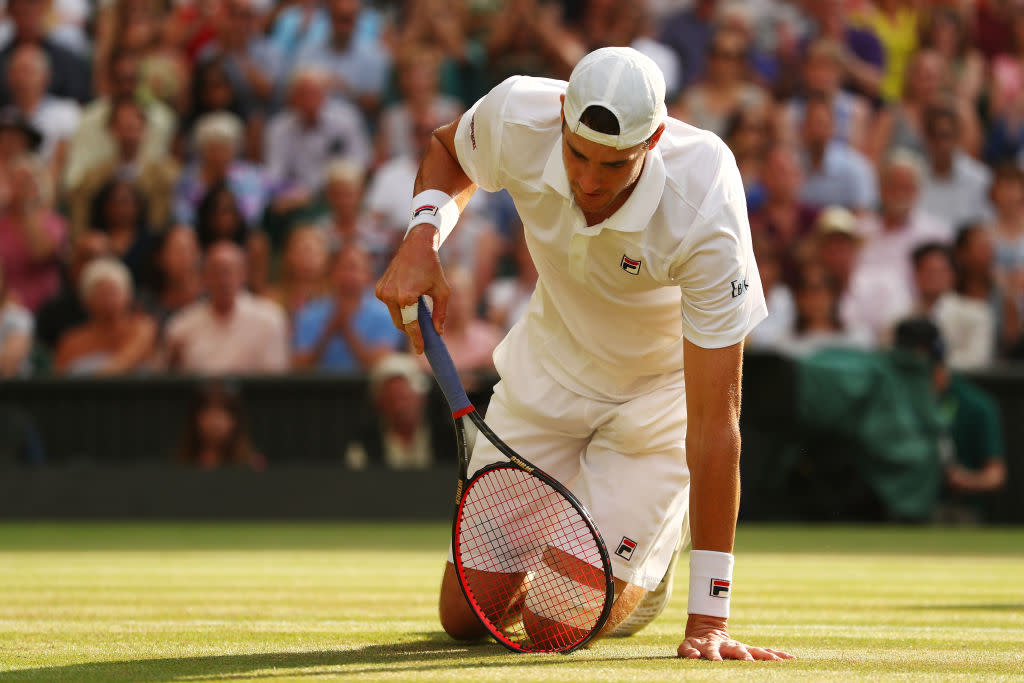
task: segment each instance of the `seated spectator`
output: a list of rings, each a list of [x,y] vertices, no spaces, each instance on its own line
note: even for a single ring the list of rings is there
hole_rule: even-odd
[[[477,316],[478,299],[476,285],[470,272],[461,268],[448,269],[447,279],[450,287],[450,294],[445,322],[445,341],[457,371],[468,391],[472,391],[479,386],[481,379],[488,379],[494,375],[493,352],[502,338],[501,330],[494,324]],[[423,365],[429,367],[425,356],[419,356]]]
[[[839,205],[856,212],[869,210],[875,205],[878,195],[878,180],[873,166],[864,156],[848,145],[834,139],[834,124],[832,104],[822,96],[812,94],[806,101],[801,141],[803,169],[806,178],[802,191],[802,201],[815,206]]]
[[[795,306],[790,288],[782,278],[783,271],[782,258],[776,246],[768,240],[757,238],[754,242],[754,251],[769,316],[757,326],[748,336],[745,343],[749,348],[766,349],[776,349],[782,340],[788,337],[793,327],[795,315]]]
[[[246,249],[248,267],[248,287],[255,295],[264,293],[269,275],[270,259],[271,254],[267,238],[261,231],[246,223],[238,197],[227,183],[219,182],[209,188],[199,204],[196,225],[197,236],[201,250],[205,251],[211,245],[219,241],[228,240]]]
[[[14,31],[11,40],[0,51],[0,64],[9,64],[13,53],[19,47],[25,45],[36,45],[43,51],[52,69],[47,92],[56,97],[73,99],[82,105],[91,98],[91,78],[89,65],[87,60],[53,41],[47,34],[47,4],[38,0],[7,0],[7,13],[13,22]],[[0,82],[0,104],[10,104],[12,96],[5,83]]]
[[[35,155],[38,151],[42,141],[42,133],[13,106],[0,107],[0,164],[9,165],[22,157]]]
[[[181,448],[176,455],[176,461],[184,465],[202,470],[212,470],[224,467],[232,467],[262,471],[266,468],[266,460],[253,446],[243,405],[238,390],[225,382],[210,382],[200,387],[193,397],[188,408]]]
[[[738,111],[730,119],[726,127],[724,139],[735,157],[743,182],[749,212],[759,210],[765,200],[763,178],[763,170],[766,164],[766,159],[771,149],[774,136],[774,132],[768,110],[764,108],[746,108]]]
[[[945,345],[938,328],[926,318],[911,318],[901,322],[896,329],[895,347],[918,354],[932,366],[932,382],[952,440],[952,451],[942,463],[945,469],[944,510],[939,510],[943,519],[976,522],[984,519],[990,497],[1005,486],[1007,473],[1004,461],[1005,452],[1002,425],[998,406],[989,394],[964,377],[952,371],[945,361]]]
[[[170,318],[167,324],[165,357],[168,368],[175,371],[208,375],[277,373],[287,371],[289,364],[288,331],[287,319],[282,309],[274,302],[253,296],[244,291],[246,272],[245,252],[233,242],[221,241],[211,246],[205,254],[204,275],[207,298],[189,305]]]
[[[877,101],[880,93],[885,57],[884,49],[873,31],[851,23],[846,0],[819,0],[805,5],[805,10],[816,24],[815,38],[833,41],[840,46],[843,86],[853,92],[863,95],[872,101]]]
[[[111,251],[130,269],[134,281],[140,281],[144,274],[153,234],[147,223],[147,202],[139,188],[134,184],[126,180],[112,179],[101,188],[92,201],[89,224],[90,228],[107,233],[110,239]]]
[[[946,316],[956,316],[965,321],[957,327],[965,332],[964,347],[974,351],[949,358],[955,369],[977,368],[990,364],[997,353],[1013,347],[1021,337],[1021,320],[1012,300],[1000,286],[995,276],[993,238],[989,229],[977,224],[964,226],[957,234],[953,253],[957,276],[957,308],[946,312]],[[974,334],[965,331],[974,325]],[[957,349],[956,340],[950,340]],[[977,343],[982,339],[986,340],[984,344]]]
[[[804,177],[797,152],[794,148],[780,144],[771,148],[766,154],[759,193],[763,198],[758,208],[751,210],[749,217],[752,235],[770,246],[779,257],[782,270],[781,277],[784,282],[791,282],[796,275],[796,265],[801,259],[801,251],[808,238],[813,232],[815,220],[820,210],[801,199]]]
[[[859,329],[847,329],[839,317],[839,290],[822,265],[807,263],[800,269],[793,291],[795,306],[795,320],[790,334],[779,341],[777,350],[791,356],[806,356],[827,348],[848,348],[867,349],[873,347],[872,339],[867,331]]]
[[[29,359],[32,345],[34,323],[31,313],[12,299],[8,290],[2,265],[0,265],[0,379],[28,375],[31,370]]]
[[[279,54],[295,57],[307,54],[326,42],[330,33],[330,20],[325,7],[320,0],[298,0],[279,12],[270,30],[270,42]]]
[[[963,11],[950,7],[932,7],[922,31],[922,43],[924,48],[936,51],[945,61],[943,90],[951,94],[971,107],[976,107],[983,90],[986,86],[986,65],[984,57],[972,41],[971,26]]]
[[[24,156],[6,168],[0,168],[0,265],[4,268],[9,289],[25,307],[34,312],[49,298],[56,294],[60,286],[60,270],[58,257],[67,233],[64,221],[53,208],[53,194],[49,177],[39,163]]]
[[[497,279],[488,285],[485,294],[487,318],[502,334],[506,333],[524,316],[536,285],[538,274],[526,241],[525,231],[520,230],[517,235],[513,252],[513,258],[515,266],[515,275]]]
[[[161,331],[165,328],[167,320],[173,315],[199,299],[202,289],[202,282],[200,266],[200,251],[194,230],[188,225],[177,225],[156,236],[149,257],[149,272],[146,287],[140,295],[140,306],[155,319]]]
[[[913,274],[915,299],[912,314],[934,320],[943,299],[954,291],[956,276],[952,252],[948,245],[937,242],[927,242],[915,248],[911,255]],[[950,334],[944,333],[944,338],[949,340]],[[992,335],[984,335],[990,340]]]
[[[704,75],[714,33],[717,0],[695,0],[690,7],[680,8],[667,15],[662,23],[660,37],[662,42],[675,52],[680,63],[682,75],[681,88],[686,89]]]
[[[746,73],[749,43],[741,32],[720,30],[713,39],[705,78],[692,87],[684,91],[674,107],[671,115],[698,127],[711,131],[723,137],[730,116],[744,108],[765,106],[768,101],[768,93],[748,79]]]
[[[328,240],[323,231],[313,226],[302,226],[292,230],[289,234],[281,261],[281,273],[279,284],[270,288],[269,296],[283,307],[291,320],[306,305],[325,296],[327,292],[327,280],[330,251],[328,247]]]
[[[137,55],[124,51],[116,51],[110,58],[107,69],[110,86],[107,94],[91,101],[83,108],[78,126],[69,142],[63,185],[71,191],[77,188],[88,171],[110,164],[114,167],[127,163],[129,158],[143,166],[154,161],[169,163],[168,157],[177,122],[176,114],[166,105],[155,98],[143,96],[140,92],[140,63]],[[144,114],[145,121],[137,145],[137,154],[130,154],[123,139],[119,145],[114,133],[132,122],[121,122],[113,113],[114,103],[134,99]],[[139,168],[140,175],[147,175]]]
[[[562,7],[560,3],[531,0],[517,0],[503,3],[491,18],[493,30],[489,32],[486,42],[487,60],[492,82],[497,83],[513,75],[526,75],[567,79],[576,63],[586,54],[586,49],[582,42],[569,32],[562,21]]]
[[[382,466],[396,470],[423,469],[431,467],[436,461],[430,424],[426,410],[430,380],[412,355],[401,353],[391,353],[377,362],[370,372],[370,396],[375,412],[376,422],[370,430],[349,444],[345,454],[346,465],[354,469],[365,469],[372,466]]]
[[[103,224],[91,222],[100,217],[92,209],[101,190],[116,181],[131,186],[144,200],[146,211],[138,217],[146,233],[153,233],[163,229],[170,220],[171,200],[180,171],[179,165],[171,158],[144,154],[144,143],[148,124],[144,108],[134,99],[117,100],[110,105],[109,135],[113,138],[115,154],[107,160],[101,161],[82,172],[76,185],[70,186],[68,199],[72,230],[76,234],[85,229],[104,229]]]
[[[148,315],[132,311],[133,290],[130,272],[122,263],[114,259],[104,258],[93,261],[83,271],[79,288],[88,317],[85,323],[66,332],[58,342],[54,363],[55,370],[60,374],[73,375],[117,375],[142,371],[149,367],[156,342],[156,325]]]
[[[1000,285],[1013,300],[1019,313],[1024,314],[1024,172],[1014,164],[1008,163],[997,168],[990,191],[990,196],[995,212],[995,218],[990,227],[994,237],[996,277]]]
[[[338,159],[330,163],[326,168],[323,195],[327,211],[316,223],[327,239],[329,250],[333,253],[348,245],[355,245],[367,250],[371,257],[373,274],[376,278],[381,275],[389,262],[399,237],[389,226],[382,226],[361,210],[364,193],[364,172],[360,165],[350,160]],[[395,192],[402,192],[397,187]]]
[[[45,350],[52,352],[55,348],[60,337],[69,329],[86,322],[87,316],[79,291],[79,285],[84,268],[94,260],[111,255],[110,241],[107,234],[99,231],[86,231],[73,238],[68,260],[62,271],[60,290],[42,305],[36,317],[36,338]]]
[[[290,85],[288,108],[273,117],[268,124],[264,151],[268,172],[273,181],[282,186],[305,193],[307,200],[320,190],[323,182],[323,168],[335,157],[351,158],[365,168],[369,165],[371,154],[370,138],[359,110],[348,102],[328,99],[327,94],[330,79],[327,73],[315,67],[301,67],[295,72]]]
[[[61,177],[67,153],[67,146],[78,125],[81,113],[80,106],[76,101],[48,94],[47,89],[50,78],[50,67],[45,52],[35,44],[25,44],[13,48],[6,63],[5,76],[12,103],[21,113],[42,135],[42,142],[38,151],[39,157],[53,169],[55,177]]]
[[[919,206],[930,214],[942,217],[954,226],[989,218],[992,212],[988,200],[991,172],[984,164],[972,158],[962,149],[961,128],[956,109],[946,105],[935,105],[926,109],[924,125],[927,155],[927,168],[922,180]]]
[[[331,266],[330,281],[331,294],[307,304],[294,318],[294,367],[301,369],[316,369],[351,373],[369,370],[377,361],[396,350],[404,339],[404,334],[395,328],[386,306],[373,295],[372,282],[366,251],[356,246],[347,246],[338,251]]]
[[[179,179],[175,192],[174,215],[177,222],[195,224],[198,206],[210,188],[220,183],[226,183],[238,201],[240,210],[248,225],[257,225],[271,196],[271,186],[261,167],[238,159],[243,139],[243,125],[235,115],[225,112],[217,112],[203,116],[196,125],[194,136],[198,154],[198,160],[187,166]]]
[[[462,105],[457,99],[443,95],[439,91],[440,56],[437,52],[421,47],[408,47],[400,56],[396,65],[401,99],[381,112],[376,144],[378,164],[401,155],[418,159],[422,152],[414,139],[416,122],[424,120],[435,121],[452,121],[463,112]]]
[[[325,3],[330,26],[329,35],[321,44],[312,46],[298,58],[303,62],[316,64],[331,76],[328,88],[331,97],[355,103],[368,117],[376,117],[387,81],[390,59],[388,52],[378,40],[358,35],[357,25],[360,18],[366,11],[361,0],[329,0]],[[416,13],[417,7],[407,7],[402,9]],[[453,22],[453,17],[447,17],[449,22]]]
[[[265,120],[261,109],[256,109],[257,103],[243,100],[231,78],[226,64],[219,57],[212,57],[197,65],[192,75],[191,88],[191,105],[181,132],[186,136],[193,133],[199,121],[210,114],[225,113],[233,115],[243,125],[238,154],[239,158],[258,163],[262,161],[262,140],[265,129]],[[191,159],[196,156],[197,150],[193,148],[186,148],[186,156]]]
[[[880,172],[881,197],[878,213],[870,213],[861,217],[858,229],[864,240],[858,267],[876,273],[889,273],[897,276],[909,292],[912,284],[910,255],[915,247],[929,240],[949,244],[954,240],[950,225],[922,210],[919,205],[921,183],[924,172],[920,159],[911,152],[897,150],[884,163]]]

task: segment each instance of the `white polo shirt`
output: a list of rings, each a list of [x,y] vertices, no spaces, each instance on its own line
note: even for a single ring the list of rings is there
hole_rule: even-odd
[[[682,384],[683,337],[704,348],[722,348],[741,341],[768,314],[753,253],[742,182],[732,154],[717,136],[670,118],[659,144],[649,152],[636,187],[622,207],[602,223],[589,227],[573,199],[561,154],[560,95],[565,92],[565,81],[515,76],[496,87],[464,114],[456,134],[456,154],[465,173],[485,191],[507,190],[513,198],[524,225],[527,243],[540,277],[525,314],[494,353],[499,374],[520,371],[509,362],[509,345],[528,345],[532,357],[561,384],[578,393],[598,399],[627,400],[671,383]]]

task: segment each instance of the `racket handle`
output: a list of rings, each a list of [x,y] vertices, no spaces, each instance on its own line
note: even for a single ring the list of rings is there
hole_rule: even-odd
[[[424,343],[424,351],[438,383],[448,402],[454,417],[458,418],[472,411],[474,407],[469,400],[449,352],[443,340],[435,330],[431,314],[426,304],[423,296],[420,296],[418,306],[418,321]]]

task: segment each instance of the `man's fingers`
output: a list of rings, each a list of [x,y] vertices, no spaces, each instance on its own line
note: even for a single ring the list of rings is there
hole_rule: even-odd
[[[677,651],[678,656],[682,658],[697,659],[701,658],[701,652],[690,644],[690,641],[686,640],[680,645]]]
[[[450,291],[446,284],[440,284],[430,291],[433,306],[432,311],[432,315],[435,329],[439,334],[443,334],[444,327],[447,315],[447,307]]]
[[[402,327],[403,330],[407,335],[412,343],[415,353],[419,354],[423,353],[424,345],[420,328],[418,322],[410,322]]]

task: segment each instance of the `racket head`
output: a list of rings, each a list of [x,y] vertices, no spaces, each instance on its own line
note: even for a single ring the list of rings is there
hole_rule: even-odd
[[[594,522],[582,504],[566,488],[545,473],[520,460],[528,469],[512,463],[496,463],[480,469],[467,483],[457,509],[453,527],[452,549],[460,587],[479,620],[498,642],[516,652],[570,652],[588,643],[606,623],[614,600],[614,584],[608,552]]]

